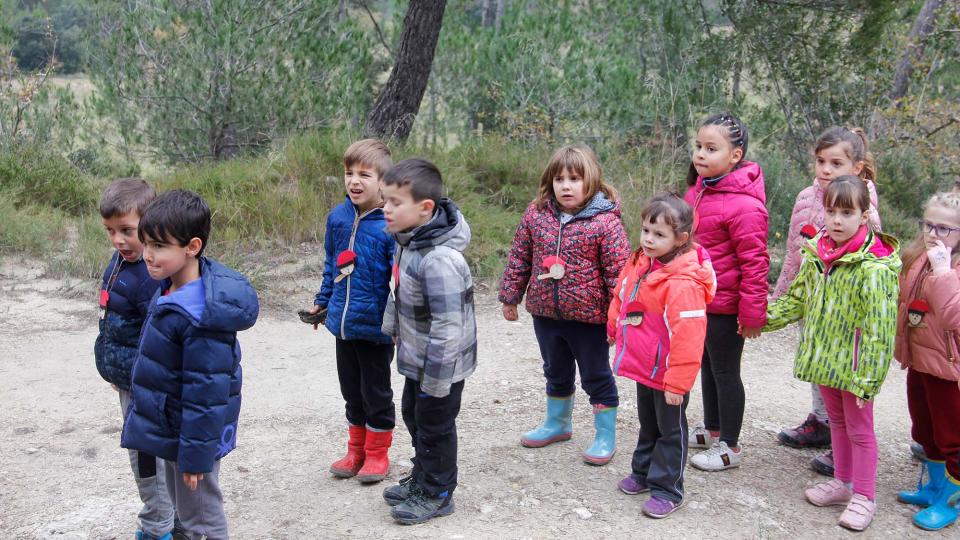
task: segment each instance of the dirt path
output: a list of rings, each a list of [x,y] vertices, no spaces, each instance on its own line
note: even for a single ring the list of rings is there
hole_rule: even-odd
[[[667,520],[653,521],[638,512],[645,496],[629,497],[616,490],[616,482],[629,471],[630,454],[637,431],[634,388],[630,381],[619,379],[622,404],[618,428],[620,451],[608,467],[583,465],[578,456],[593,435],[587,397],[579,390],[573,441],[538,450],[521,448],[518,434],[539,422],[543,402],[540,360],[529,317],[512,324],[501,320],[497,303],[488,293],[479,300],[480,365],[466,385],[460,421],[460,481],[456,514],[414,528],[394,525],[379,494],[383,486],[363,487],[354,481],[332,479],[326,468],[344,450],[344,420],[334,364],[334,341],[327,331],[315,333],[280,310],[268,311],[253,329],[240,335],[244,351],[244,399],[238,448],[224,460],[221,476],[233,538],[589,538],[612,537],[686,538],[717,537],[753,538],[834,537],[850,534],[834,524],[841,510],[815,508],[804,502],[801,489],[820,478],[806,467],[815,453],[777,446],[774,433],[804,416],[809,405],[809,388],[790,377],[795,334],[791,329],[748,344],[743,361],[748,405],[742,439],[746,455],[741,469],[711,475],[687,467],[688,506]],[[95,371],[91,348],[96,334],[94,284],[45,279],[39,265],[8,257],[0,260],[0,530],[9,538],[132,539],[138,503],[125,452],[118,447],[121,420],[117,396]],[[879,516],[863,538],[957,538],[957,526],[939,534],[922,534],[910,524],[911,509],[895,502],[895,491],[915,483],[919,466],[908,457],[909,425],[902,372],[894,368],[876,404],[876,421],[880,447]],[[409,468],[409,437],[402,427],[396,431],[391,481]],[[309,298],[309,285],[296,282],[280,291],[294,302]],[[689,410],[691,425],[701,418],[700,391],[695,388]],[[395,374],[394,389],[402,388],[401,378]]]

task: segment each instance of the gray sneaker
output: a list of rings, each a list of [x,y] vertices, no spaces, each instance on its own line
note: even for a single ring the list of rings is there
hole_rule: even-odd
[[[451,494],[446,490],[436,497],[432,497],[415,484],[411,482],[412,486],[409,490],[409,497],[404,501],[391,508],[391,516],[400,523],[406,525],[423,523],[437,517],[445,516],[453,513],[455,509]]]
[[[382,496],[389,506],[395,506],[404,502],[410,497],[413,484],[413,478],[411,474],[400,479],[398,484],[385,488]]]

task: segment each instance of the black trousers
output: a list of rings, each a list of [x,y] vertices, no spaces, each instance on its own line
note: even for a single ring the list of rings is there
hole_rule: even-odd
[[[738,315],[708,314],[705,344],[702,360],[701,379],[704,413],[704,422],[706,429],[720,432],[720,440],[732,447],[737,446],[740,432],[742,427],[745,403],[745,393],[740,373],[744,338],[738,334]]]
[[[453,384],[448,395],[442,398],[433,397],[423,392],[418,381],[407,378],[403,390],[401,409],[404,422],[410,433],[415,455],[413,459],[414,467],[412,472],[413,480],[425,491],[433,497],[442,496],[453,492],[457,485],[457,443],[456,418],[460,409],[464,380]]]
[[[379,344],[363,340],[344,340],[336,338],[336,355],[338,376],[342,395],[345,401],[346,418],[350,424],[361,426],[365,425],[378,430],[392,430],[395,425],[395,408],[391,383],[391,364],[394,352],[394,344]]]
[[[606,328],[605,324],[596,324],[534,316],[534,329],[543,359],[543,368],[546,381],[546,394],[552,397],[566,397],[575,393],[576,372],[579,368],[582,389],[588,394],[590,405],[601,404],[610,407],[617,407],[619,403],[617,387],[609,362],[609,345],[607,341]]]
[[[666,403],[663,391],[653,389],[637,382],[637,402],[640,430],[637,446],[633,454],[631,466],[635,478],[650,487],[652,494],[664,499],[680,503],[684,497],[683,474],[688,452],[688,426],[685,412],[689,401],[689,393],[685,394],[682,405],[674,406]]]

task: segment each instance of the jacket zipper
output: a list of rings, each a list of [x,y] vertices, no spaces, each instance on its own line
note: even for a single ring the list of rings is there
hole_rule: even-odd
[[[658,343],[657,351],[655,361],[650,377],[651,381],[655,380],[656,373],[657,373],[662,351],[662,343]]]
[[[859,352],[861,340],[861,330],[858,326],[855,330],[854,341],[854,346],[852,368],[853,372],[857,372],[858,368],[859,358]]]
[[[558,319],[562,318],[561,316],[559,298],[559,279],[553,279],[554,285],[554,289],[555,311]],[[562,235],[564,224],[561,218],[558,233],[556,251],[555,255],[559,258],[560,250],[561,252]],[[566,272],[566,265],[564,265],[564,269]]]
[[[351,289],[351,281],[352,273],[346,277],[346,293],[344,307],[341,316],[341,339],[347,340],[345,333],[345,321],[349,306]],[[354,206],[355,217],[348,246],[349,250],[353,251],[356,235],[360,221],[366,216],[380,208],[374,208],[361,214],[358,211]]]
[[[617,356],[614,366],[613,371],[615,374],[619,375],[619,368],[626,351],[626,335],[627,329],[632,325],[627,325],[625,326],[621,324],[623,328],[621,334],[621,338],[623,342],[620,352]],[[652,263],[651,266],[643,276],[639,276],[631,294],[629,297],[628,302],[634,301],[638,292],[640,286],[652,270]],[[619,323],[623,322],[621,317],[618,322]],[[658,350],[658,357],[659,355],[659,348]]]

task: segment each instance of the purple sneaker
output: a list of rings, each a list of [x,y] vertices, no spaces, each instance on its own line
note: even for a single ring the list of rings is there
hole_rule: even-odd
[[[641,481],[636,479],[632,473],[621,480],[618,484],[618,488],[624,493],[630,495],[636,495],[650,491],[650,488],[647,486],[645,481]]]
[[[645,515],[652,518],[659,519],[664,518],[680,508],[684,505],[684,501],[676,502],[661,498],[654,495],[644,503],[642,510]]]

